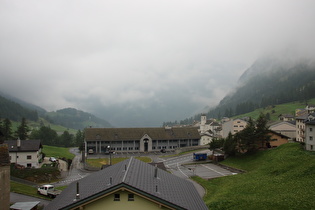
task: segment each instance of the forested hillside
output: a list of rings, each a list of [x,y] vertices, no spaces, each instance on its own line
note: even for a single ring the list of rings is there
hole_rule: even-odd
[[[21,100],[15,98],[11,96],[3,95],[5,96],[0,95],[0,119],[8,119],[12,121],[21,121],[22,117],[30,121],[39,122],[39,118],[46,119],[50,124],[60,125],[68,128],[79,129],[83,130],[85,128],[90,126],[95,127],[112,127],[110,123],[105,120],[99,118],[89,113],[74,109],[75,108],[68,108],[56,111],[57,112],[48,112],[38,106],[27,103]]]
[[[58,110],[55,112],[48,112],[45,114],[45,118],[51,122],[55,124],[57,124],[70,128],[79,129],[83,129],[90,126],[95,127],[112,127],[111,124],[106,121],[95,116],[89,113],[74,109],[75,108],[66,108],[64,109]]]
[[[0,95],[0,118],[7,118],[14,121],[20,121],[23,117],[33,121],[37,121],[38,119],[38,115],[37,111],[28,109],[24,107],[17,103],[7,99]]]
[[[308,104],[310,99],[315,98],[315,64],[306,60],[295,62],[273,58],[264,58],[256,61],[239,79],[239,85],[233,92],[229,94],[220,101],[219,105],[211,109],[205,113],[208,118],[215,118],[220,119],[223,117],[231,117],[250,112],[256,109],[295,101]],[[193,122],[193,120],[200,120],[201,113],[189,118],[176,122],[165,122],[164,125],[181,124],[189,124]]]
[[[210,111],[207,115],[217,116],[218,118],[219,115],[229,117],[249,112],[255,109],[289,102],[298,101],[307,104],[310,99],[315,97],[315,68],[305,63],[299,63],[288,69],[284,69],[282,66],[278,65],[272,71],[260,72],[248,78],[246,82],[239,87],[236,92],[225,97],[220,103],[217,108]]]

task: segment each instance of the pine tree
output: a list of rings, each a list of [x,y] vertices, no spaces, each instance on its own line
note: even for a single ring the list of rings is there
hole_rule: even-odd
[[[11,125],[12,127],[11,121],[7,118],[3,121],[2,126],[2,132],[4,136],[5,139],[12,139],[12,132]]]
[[[20,140],[24,140],[28,139],[28,133],[30,130],[28,126],[27,125],[26,119],[23,117],[21,121],[21,123],[19,127],[17,129],[16,134],[17,138],[22,139]]]

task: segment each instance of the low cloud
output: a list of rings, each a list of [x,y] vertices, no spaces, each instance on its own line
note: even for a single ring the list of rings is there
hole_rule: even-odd
[[[315,2],[310,0],[294,1],[225,1],[146,1],[142,0],[130,1],[58,1],[45,2],[44,1],[1,1],[0,6],[0,25],[1,29],[0,38],[0,87],[2,91],[43,107],[48,110],[54,110],[70,106],[87,111],[97,110],[101,107],[138,107],[142,110],[155,106],[165,107],[161,111],[173,106],[172,114],[167,114],[165,121],[175,119],[184,112],[189,116],[206,106],[217,104],[236,84],[239,77],[257,58],[266,53],[289,48],[295,49],[299,56],[315,55],[313,42],[315,35],[314,14]]]

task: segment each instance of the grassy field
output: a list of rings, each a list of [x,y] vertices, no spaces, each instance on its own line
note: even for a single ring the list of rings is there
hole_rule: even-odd
[[[99,168],[103,166],[101,165],[105,165],[109,164],[109,158],[101,158],[97,159],[87,159],[87,162],[90,166],[95,167],[99,167]],[[129,158],[111,158],[112,164],[113,165],[120,162],[125,160]],[[152,159],[148,157],[136,157],[136,159],[138,159],[144,162],[146,162],[148,163],[152,161]]]
[[[257,119],[261,113],[267,114],[268,112],[270,115],[270,120],[273,121],[277,121],[279,117],[277,117],[281,114],[293,114],[291,115],[295,116],[295,110],[300,108],[304,108],[307,106],[303,103],[297,102],[293,102],[289,103],[277,105],[276,105],[273,107],[271,106],[264,109],[258,109],[252,112],[247,113],[242,115],[240,115],[233,117],[234,119],[237,118],[248,117],[252,117],[253,119]],[[309,101],[309,104],[315,104],[315,99],[313,99]]]
[[[277,148],[260,152],[254,155],[235,158],[229,158],[221,163],[237,168],[242,169],[247,171],[247,173],[223,177],[210,180],[204,180],[198,177],[193,178],[206,188],[207,194],[204,199],[209,209],[311,209],[315,207],[314,191],[315,181],[315,153],[302,150],[299,143],[288,143]]]
[[[69,148],[58,147],[43,145],[43,152],[47,155],[45,156],[49,157],[63,158],[72,159],[76,156],[75,155],[69,152]]]
[[[37,186],[33,186],[22,184],[17,182],[11,181],[10,184],[11,189],[9,190],[12,192],[18,193],[31,196],[33,197],[37,197],[43,199],[51,200],[52,199],[46,196],[40,195],[37,192]],[[68,186],[61,186],[63,187],[58,187],[55,189],[62,190],[64,189]]]

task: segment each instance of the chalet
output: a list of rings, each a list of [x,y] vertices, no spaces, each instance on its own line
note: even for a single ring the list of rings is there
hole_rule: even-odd
[[[174,150],[183,147],[198,146],[200,139],[200,135],[197,127],[159,127],[157,128],[89,128],[85,129],[85,145],[86,153],[89,151],[93,152],[93,154],[101,154],[107,152],[110,147],[110,151],[121,152],[149,152],[160,151],[161,149],[168,150]]]
[[[67,209],[85,209],[89,210],[98,209],[135,209],[139,210],[156,209],[189,209],[204,210],[208,209],[207,207],[191,182],[176,176],[165,171],[136,159],[131,158],[94,173],[71,184],[56,198],[45,208],[46,210]]]
[[[43,157],[42,156],[42,145],[40,140],[21,140],[17,139],[19,140],[5,140],[4,143],[8,145],[10,159],[11,163],[15,163],[27,167],[31,168],[32,167],[38,168],[39,164]]]

